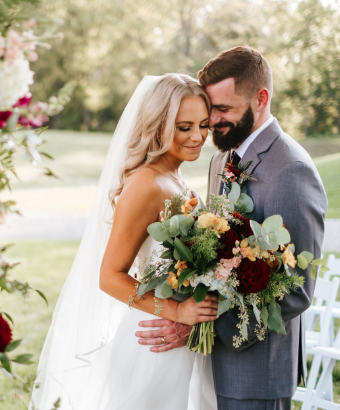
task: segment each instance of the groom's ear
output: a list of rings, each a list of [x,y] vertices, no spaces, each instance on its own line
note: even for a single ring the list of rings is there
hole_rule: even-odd
[[[270,104],[270,96],[269,91],[265,88],[261,89],[260,89],[256,95],[256,110],[257,112],[261,112],[265,110]]]

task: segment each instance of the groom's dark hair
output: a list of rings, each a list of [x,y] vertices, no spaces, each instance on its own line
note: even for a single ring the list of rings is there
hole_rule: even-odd
[[[235,82],[235,89],[236,93],[252,98],[260,89],[265,88],[269,91],[270,97],[272,96],[273,86],[272,70],[270,65],[266,59],[257,51],[249,47],[239,46],[220,53],[217,57],[210,60],[198,73],[198,80],[203,87],[217,83],[228,78],[234,78]]]

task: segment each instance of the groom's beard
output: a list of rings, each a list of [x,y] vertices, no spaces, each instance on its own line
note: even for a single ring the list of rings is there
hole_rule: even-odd
[[[227,121],[221,122],[215,125],[212,133],[214,145],[222,152],[226,152],[241,145],[247,138],[251,133],[251,131],[254,125],[254,117],[250,104],[248,108],[245,112],[240,121],[235,124]],[[224,127],[230,127],[227,133],[218,130],[215,126]]]

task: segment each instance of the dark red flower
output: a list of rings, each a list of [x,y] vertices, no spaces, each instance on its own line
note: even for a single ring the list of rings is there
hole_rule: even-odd
[[[222,244],[223,248],[217,251],[219,260],[220,259],[231,259],[235,256],[232,252],[232,249],[237,246],[235,246],[235,241],[238,240],[239,242],[239,237],[235,231],[231,229],[230,230],[221,235],[220,242]]]
[[[12,339],[12,331],[7,321],[0,315],[0,352],[4,352],[7,346],[11,343]]]
[[[0,111],[0,128],[4,128],[6,125],[7,121],[10,117],[12,114],[12,112],[10,111]]]
[[[240,284],[237,290],[241,293],[245,294],[252,293],[256,293],[262,291],[266,289],[269,282],[270,276],[270,270],[267,264],[261,259],[257,259],[253,262],[246,258],[241,261],[239,266],[236,270],[238,280]]]
[[[29,106],[32,98],[32,96],[29,92],[28,94],[18,100],[13,106],[14,108],[17,107],[25,107]]]
[[[234,173],[233,174],[237,177],[239,177],[240,176],[242,172],[238,167],[238,166],[231,164],[233,163],[228,163],[226,166],[225,170],[228,172]]]
[[[253,232],[250,225],[250,220],[246,218],[245,218],[238,213],[234,211],[233,216],[242,222],[242,224],[236,224],[232,222],[230,222],[230,224],[232,228],[241,238],[242,235],[245,239],[253,235]]]

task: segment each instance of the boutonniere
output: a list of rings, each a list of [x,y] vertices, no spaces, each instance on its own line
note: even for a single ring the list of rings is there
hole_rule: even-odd
[[[217,174],[221,177],[226,189],[226,193],[230,192],[233,182],[237,182],[240,186],[249,180],[257,181],[255,180],[257,179],[253,177],[251,172],[247,170],[252,162],[252,160],[243,165],[233,165],[232,163],[228,163],[225,168],[223,174]]]

